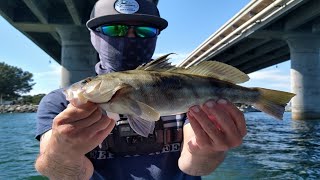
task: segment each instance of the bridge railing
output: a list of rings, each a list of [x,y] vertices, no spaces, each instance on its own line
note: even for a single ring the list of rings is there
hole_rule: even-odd
[[[214,53],[222,48],[228,44],[239,38],[242,34],[253,26],[257,24],[261,23],[276,13],[280,11],[285,7],[291,3],[304,0],[253,0],[247,5],[238,13],[232,18],[228,21],[220,28],[206,40],[192,52],[188,56],[183,62],[178,65],[181,67],[189,67],[201,61],[210,59]]]

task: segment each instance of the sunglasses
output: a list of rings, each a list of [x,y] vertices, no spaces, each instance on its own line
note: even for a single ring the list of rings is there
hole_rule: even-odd
[[[96,28],[96,31],[103,33],[105,35],[113,37],[122,37],[127,36],[129,29],[132,28],[134,29],[134,34],[135,32],[136,37],[143,38],[151,38],[157,36],[159,33],[159,29],[152,27],[147,26],[143,26],[135,25],[137,26],[131,25],[104,25],[102,26],[98,26],[100,27]]]

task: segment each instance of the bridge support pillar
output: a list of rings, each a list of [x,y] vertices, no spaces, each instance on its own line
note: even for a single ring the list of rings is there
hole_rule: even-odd
[[[62,55],[61,64],[62,68],[61,75],[61,87],[66,87],[78,81],[87,77],[95,75],[95,71],[94,67],[97,62],[96,52],[90,42],[90,35],[88,30],[84,27],[69,26],[56,28],[61,38],[62,46]]]
[[[292,92],[296,94],[292,101],[292,119],[297,120],[303,120],[320,119],[320,36],[289,36],[285,38],[289,45],[291,57],[291,86]]]

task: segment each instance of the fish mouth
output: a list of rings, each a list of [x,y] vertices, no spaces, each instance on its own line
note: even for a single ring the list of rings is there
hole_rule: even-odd
[[[65,94],[66,98],[66,100],[70,102],[73,105],[77,107],[78,106],[84,104],[88,102],[88,97],[87,99],[86,94],[91,93],[93,93],[97,86],[99,86],[100,82],[96,83],[92,82],[94,78],[93,77],[89,77],[72,85],[68,88],[64,89],[63,93]],[[91,83],[91,87],[90,85]]]
[[[86,103],[87,101],[87,99],[83,97],[83,90],[84,89],[80,88],[76,90],[75,90],[71,88],[64,90],[64,93],[66,97],[66,100],[70,102],[73,105],[77,107],[81,105]]]

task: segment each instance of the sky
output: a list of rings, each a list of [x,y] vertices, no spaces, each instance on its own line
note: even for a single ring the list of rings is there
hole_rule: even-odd
[[[171,52],[178,53],[172,57],[173,61],[177,63],[183,60],[190,53],[238,12],[247,4],[251,1],[249,0],[208,0],[196,1],[174,0],[175,1],[160,0],[158,6],[161,16],[169,22],[168,28],[161,32],[158,38],[158,42],[154,57]],[[5,19],[0,16],[0,62],[4,62],[7,64],[21,68],[25,71],[33,72],[35,84],[32,91],[27,94],[33,95],[43,93],[48,93],[53,90],[59,88],[60,82],[60,65],[30,40],[8,23]],[[240,85],[250,87],[261,87],[286,91],[290,91],[290,61],[289,61],[249,74],[250,81]]]

